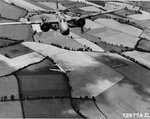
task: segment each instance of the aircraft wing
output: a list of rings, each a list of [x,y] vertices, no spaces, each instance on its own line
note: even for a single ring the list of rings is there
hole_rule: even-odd
[[[34,11],[30,13],[44,13],[51,14],[55,14],[57,12],[54,10],[37,10],[39,11]]]
[[[39,24],[45,23],[58,24],[58,20],[56,19],[57,20],[53,19],[55,20],[51,19],[53,20],[41,21],[43,20],[32,21],[28,21],[24,22],[20,21],[16,22],[10,22],[0,23],[0,26],[9,25],[26,25]]]
[[[41,24],[43,22],[41,21],[31,21],[23,22],[20,21],[16,22],[10,22],[0,23],[0,26],[7,25],[24,25],[37,24]]]
[[[71,17],[66,19],[68,23],[78,18],[83,18],[84,19],[89,18],[103,14],[105,14],[112,13],[123,9],[125,8],[119,8],[121,9],[109,10],[107,11],[94,13],[86,15],[83,15],[79,17]]]
[[[121,8],[113,10],[108,10],[103,12],[93,13],[89,15],[84,15],[80,17],[82,18],[88,18],[93,17],[99,15],[111,13],[121,10],[125,9],[124,8]]]

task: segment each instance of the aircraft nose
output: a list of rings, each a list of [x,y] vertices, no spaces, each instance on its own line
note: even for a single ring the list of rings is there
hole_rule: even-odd
[[[70,31],[69,28],[63,32],[61,33],[64,35],[69,35]]]

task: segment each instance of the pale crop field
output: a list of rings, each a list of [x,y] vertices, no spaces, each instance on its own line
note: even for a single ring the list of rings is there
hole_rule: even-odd
[[[96,96],[104,91],[108,88],[115,84],[117,82],[123,79],[125,77],[120,74],[106,65],[105,65],[102,63],[95,60],[95,58],[91,57],[88,55],[82,52],[66,52],[68,53],[57,54],[59,55],[55,56],[56,61],[60,63],[59,64],[63,69],[67,68],[68,69],[73,69],[69,74],[68,72],[68,76],[70,80],[70,84],[73,89],[72,95],[75,97],[86,96],[93,97],[91,96]]]
[[[9,97],[7,98],[10,99],[10,96],[13,95],[14,95],[17,100],[19,97],[19,92],[17,80],[12,74],[11,76],[7,76],[7,77],[0,78],[0,91],[1,89],[0,93],[0,97],[5,96]]]
[[[131,51],[123,53],[127,56],[129,56],[133,58],[142,64],[143,64],[148,67],[150,68],[150,54],[148,53],[141,52],[135,51],[129,52]]]
[[[95,21],[95,22],[103,25],[112,29],[122,32],[126,33],[130,35],[132,35],[138,37],[142,32],[143,31],[135,27],[129,25],[123,24],[120,23],[115,21],[116,20],[108,19],[104,19],[100,18],[96,20]]]
[[[7,102],[0,102],[0,111],[1,109],[0,113],[0,117],[3,118],[23,118],[21,104],[19,101],[15,101],[11,102],[13,101],[9,101]]]
[[[92,35],[94,37],[100,37],[102,41],[104,41],[111,44],[120,45],[131,47],[134,47],[139,39],[139,38],[125,33],[111,29],[112,28],[96,28],[98,29],[94,29],[87,32],[87,34]]]
[[[71,37],[61,35],[61,33],[54,31],[50,31],[46,33],[42,33],[42,35],[37,35],[39,34],[35,35],[34,34],[34,38],[36,42],[39,42],[40,40],[41,43],[50,44],[52,43],[61,45],[63,48],[66,46],[70,48],[70,49],[74,48],[73,49],[83,48],[85,47],[81,44],[77,42],[70,38]]]
[[[11,73],[16,71],[19,70],[19,69],[34,63],[39,62],[45,58],[39,54],[35,52],[34,52],[32,53],[31,53],[24,55],[11,59],[8,58],[2,55],[0,55],[1,60],[0,67],[1,65],[0,70],[0,76],[8,75],[11,74]]]
[[[150,30],[149,29],[145,29],[141,35],[140,37],[145,38],[150,41]]]

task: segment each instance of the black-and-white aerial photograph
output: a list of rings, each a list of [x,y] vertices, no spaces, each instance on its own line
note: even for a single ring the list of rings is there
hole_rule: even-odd
[[[0,118],[37,118],[60,119],[150,119],[150,1],[130,0],[0,0]]]

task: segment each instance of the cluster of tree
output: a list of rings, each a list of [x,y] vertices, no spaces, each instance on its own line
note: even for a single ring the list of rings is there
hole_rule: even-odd
[[[7,44],[2,44],[4,45],[0,46],[0,48],[3,48],[11,46],[22,43],[23,42],[25,41],[23,40],[17,40],[19,41],[15,41]]]
[[[17,22],[19,21],[16,19],[5,17],[0,14],[0,18],[5,20],[9,20]]]
[[[29,10],[25,8],[15,4],[16,3],[12,3],[10,4],[21,9],[26,11],[27,13],[28,11]]]
[[[140,12],[141,6],[138,10],[134,10],[132,9],[133,10],[128,9],[128,7],[123,8],[126,10],[128,10],[132,12],[133,11],[137,14],[142,14],[141,10]]]
[[[64,48],[60,45],[58,44],[52,43],[50,44],[59,48],[62,48],[67,50],[76,51],[92,51],[92,48],[85,46],[85,48],[80,48],[76,49],[72,48],[72,49],[66,46]]]
[[[150,68],[147,66],[139,62],[135,59],[129,56],[126,56],[125,54],[118,52],[118,54],[130,60],[143,67],[149,70],[150,70]]]
[[[6,40],[17,41],[17,40],[11,38],[5,37],[0,37],[0,39]]]
[[[56,64],[56,62],[50,57],[45,57],[52,62],[54,64]]]
[[[62,46],[58,44],[52,43],[50,44],[59,48],[62,48]]]
[[[138,47],[134,49],[141,52],[145,52],[150,53],[150,50],[148,50],[141,48]]]
[[[143,37],[140,37],[140,38],[136,44],[134,48],[136,50],[142,52],[150,52],[150,49],[149,48],[145,49],[139,47],[141,41],[144,41],[149,42],[149,40]]]
[[[102,39],[100,38],[99,37],[100,41],[100,42],[92,42],[95,43],[93,44],[99,45],[99,43],[101,42],[102,43],[108,46],[109,48],[110,46],[110,48],[109,52],[113,53],[122,52],[128,51],[132,51],[135,49],[127,46],[125,46],[122,44],[119,45],[108,42],[100,40]]]
[[[13,95],[11,95],[9,99],[7,96],[4,96],[0,97],[0,101],[11,101],[15,100],[15,96]]]

